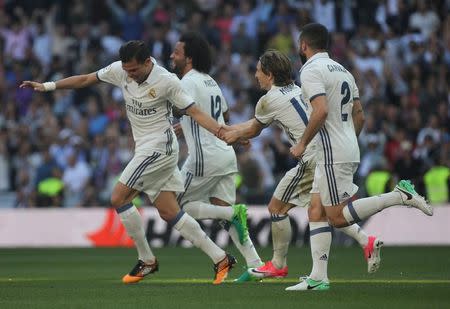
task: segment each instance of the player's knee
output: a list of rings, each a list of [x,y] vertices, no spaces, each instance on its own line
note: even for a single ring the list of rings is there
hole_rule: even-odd
[[[328,219],[329,224],[336,228],[340,228],[343,227],[348,226],[348,224],[343,216],[329,216]]]
[[[167,222],[171,222],[176,217],[177,213],[175,213],[169,210],[163,209],[159,209],[158,211],[160,216],[163,220]]]
[[[326,215],[322,210],[321,208],[314,208],[310,207],[309,209],[308,207],[308,217],[310,222],[319,222],[326,221]]]
[[[117,208],[123,206],[125,203],[124,199],[120,195],[113,192],[110,199],[110,203],[113,208]]]

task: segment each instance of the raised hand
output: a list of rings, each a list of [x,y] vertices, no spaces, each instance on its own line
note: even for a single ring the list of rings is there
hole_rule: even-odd
[[[35,91],[44,92],[46,91],[44,85],[41,83],[36,82],[32,81],[23,81],[19,87],[22,88],[31,88]]]

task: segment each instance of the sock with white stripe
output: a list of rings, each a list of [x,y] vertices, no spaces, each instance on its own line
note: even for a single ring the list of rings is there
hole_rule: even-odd
[[[331,232],[331,228],[327,222],[309,222],[310,232],[310,242],[313,265],[311,273],[309,277],[314,280],[320,281],[323,280],[328,280],[327,273],[327,268],[331,243],[332,239]]]
[[[339,228],[337,229],[343,232],[349,236],[355,239],[360,245],[362,247],[366,246],[368,243],[368,236],[362,228],[357,224],[352,224],[352,225],[345,227]]]
[[[242,255],[245,258],[247,267],[258,267],[262,265],[263,264],[249,236],[248,239],[243,245],[240,242],[238,234],[235,227],[232,225],[228,225],[227,229],[232,240],[236,247]]]
[[[229,206],[218,206],[207,203],[197,201],[195,202],[189,202],[183,206],[183,210],[195,219],[199,220],[204,219],[221,219],[231,221],[234,213],[233,207]]]
[[[271,215],[272,224],[271,225],[272,236],[273,248],[273,253],[272,264],[279,269],[284,268],[287,264],[287,255],[290,243],[292,236],[292,232],[290,220],[288,215]]]
[[[152,252],[149,245],[145,235],[145,231],[143,227],[141,216],[136,207],[131,204],[128,204],[123,206],[116,209],[121,221],[125,228],[129,236],[129,237],[133,239],[138,252],[138,258],[146,263],[151,264],[155,261],[155,257]]]
[[[383,194],[366,198],[359,199],[355,201],[350,201],[343,209],[343,215],[347,222],[351,224],[361,221],[386,208],[393,206],[402,204],[402,197],[400,192],[390,192]]]
[[[211,258],[215,264],[224,259],[227,254],[211,240],[201,228],[197,221],[188,214],[181,210],[177,215],[175,219],[170,223],[174,224],[174,228],[179,231],[182,236],[192,242],[195,246],[199,248]]]

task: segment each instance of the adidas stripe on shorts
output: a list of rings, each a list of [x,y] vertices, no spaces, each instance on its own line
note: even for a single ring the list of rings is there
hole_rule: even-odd
[[[136,153],[134,156],[125,168],[120,177],[119,180],[122,184],[147,194],[152,202],[156,199],[161,191],[184,192],[183,179],[177,165],[178,159],[178,154],[167,155],[159,152],[151,152],[149,153]]]
[[[350,199],[358,190],[358,186],[353,183],[353,176],[358,167],[359,163],[352,162],[348,163],[324,164],[317,163],[315,170],[313,183],[311,193],[320,193],[320,196],[323,206],[331,206],[340,204]]]
[[[310,192],[314,177],[315,160],[310,160],[305,162],[301,160],[298,165],[293,168],[286,173],[277,186],[273,195],[277,199],[287,203],[302,207],[309,206],[310,200]]]

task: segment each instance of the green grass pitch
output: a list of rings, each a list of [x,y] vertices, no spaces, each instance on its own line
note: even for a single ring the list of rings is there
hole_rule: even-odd
[[[291,248],[289,255],[289,277],[282,280],[270,280],[245,284],[235,284],[230,281],[220,286],[212,286],[213,269],[210,260],[197,249],[167,248],[154,250],[160,262],[160,271],[135,285],[123,285],[120,278],[134,266],[136,259],[135,249],[0,249],[0,308],[215,308],[269,308],[273,309],[302,308],[450,308],[450,247],[386,247],[382,249],[382,265],[378,273],[369,276],[361,248],[332,248],[329,266],[331,289],[327,291],[285,292],[284,288],[297,282],[298,276],[308,274],[311,266],[309,247]],[[230,275],[232,280],[242,272],[243,260],[234,249],[230,249],[240,262]],[[271,249],[264,249],[259,251],[263,259],[271,257]]]

